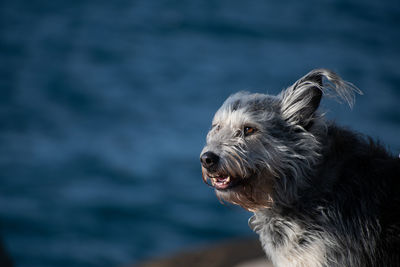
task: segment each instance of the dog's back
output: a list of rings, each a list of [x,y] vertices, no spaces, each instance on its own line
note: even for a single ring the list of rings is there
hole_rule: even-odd
[[[379,144],[367,138],[344,129],[331,125],[328,131],[326,146],[323,153],[324,158],[315,177],[314,185],[319,192],[315,192],[325,203],[328,212],[321,218],[319,223],[324,224],[324,220],[328,219],[327,226],[331,224],[331,234],[343,243],[342,247],[350,252],[346,257],[354,257],[353,261],[363,263],[356,266],[400,266],[400,159],[391,155]]]

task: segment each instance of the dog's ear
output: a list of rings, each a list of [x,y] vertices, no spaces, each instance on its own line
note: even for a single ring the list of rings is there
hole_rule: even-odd
[[[279,95],[281,104],[281,110],[283,118],[291,124],[301,126],[306,129],[311,125],[315,116],[315,112],[319,106],[323,94],[327,94],[331,91],[345,101],[352,107],[354,100],[354,92],[362,94],[360,90],[350,83],[344,81],[332,71],[324,69],[317,69],[312,71],[297,81],[291,86],[285,90]]]

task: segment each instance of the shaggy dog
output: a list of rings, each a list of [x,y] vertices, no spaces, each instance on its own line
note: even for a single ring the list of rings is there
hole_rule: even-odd
[[[366,137],[327,121],[318,110],[322,95],[335,95],[352,106],[355,93],[362,93],[355,86],[343,80],[333,72],[325,69],[316,69],[307,74],[277,96],[240,92],[229,97],[215,114],[201,157],[203,180],[215,188],[216,195],[220,200],[236,204],[254,213],[249,222],[250,227],[259,235],[264,251],[276,267],[283,266],[400,266],[400,159],[393,156],[379,144]]]

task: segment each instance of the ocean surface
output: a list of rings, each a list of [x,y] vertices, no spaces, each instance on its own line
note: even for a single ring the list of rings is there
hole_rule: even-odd
[[[358,97],[353,109],[327,98],[322,106],[330,119],[381,140],[395,154],[400,154],[400,3],[396,0],[366,0],[242,1],[238,0],[208,1],[99,1],[5,0],[0,2],[0,236],[16,267],[123,266],[153,257],[162,256],[184,249],[194,249],[224,240],[254,235],[246,224],[250,214],[237,207],[220,205],[211,189],[202,182],[198,158],[214,113],[227,96],[239,90],[275,94],[312,69],[319,67],[331,68],[360,88],[365,94]]]

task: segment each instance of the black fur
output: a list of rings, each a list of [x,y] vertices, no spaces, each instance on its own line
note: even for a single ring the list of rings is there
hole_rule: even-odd
[[[354,266],[354,263],[348,261],[356,256],[358,262],[356,266],[400,266],[400,159],[390,154],[383,146],[369,138],[331,124],[322,142],[324,147],[321,160],[310,177],[307,184],[297,189],[298,197],[295,202],[277,197],[272,210],[288,221],[300,222],[310,233],[324,231],[335,237],[341,247],[346,249],[330,252],[337,254],[333,258],[342,264],[348,262],[348,265],[340,266]],[[275,233],[274,239],[278,247],[283,241],[279,228]],[[307,238],[302,238],[299,245],[307,245]],[[337,266],[334,262],[330,262],[328,266]],[[294,187],[298,187],[297,183],[292,185]],[[284,188],[281,183],[280,188]]]

